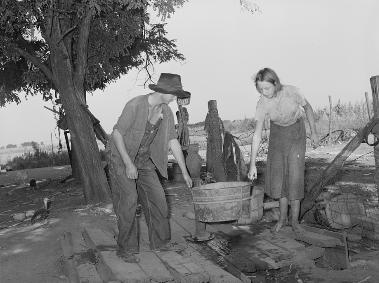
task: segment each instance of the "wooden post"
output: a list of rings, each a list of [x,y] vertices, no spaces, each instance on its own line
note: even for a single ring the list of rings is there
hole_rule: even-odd
[[[367,106],[368,118],[371,119],[370,106],[368,94],[368,92],[365,92],[366,104]]]
[[[372,90],[374,119],[379,117],[379,102],[378,98],[379,88],[379,76],[374,76],[370,78],[371,88]],[[378,193],[379,195],[379,145],[375,145],[374,148],[375,169],[374,179],[376,183],[377,194]]]
[[[332,102],[330,94],[329,96],[329,104],[330,108],[329,123],[329,129],[328,146],[331,147],[332,145],[332,141],[331,137],[332,133],[332,117],[333,113],[332,110]]]
[[[209,100],[208,103],[208,113],[205,120],[205,124],[204,128],[207,133],[207,143],[206,164],[207,172],[212,173],[214,179],[218,182],[226,182],[226,177],[222,155],[223,139],[224,134],[224,130],[223,123],[218,114],[217,105],[217,100]]]

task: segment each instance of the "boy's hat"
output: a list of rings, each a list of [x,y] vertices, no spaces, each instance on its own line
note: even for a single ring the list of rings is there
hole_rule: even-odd
[[[181,82],[181,78],[180,75],[167,73],[162,73],[159,78],[157,84],[150,84],[148,87],[152,90],[161,93],[168,94],[172,94],[178,97],[179,98],[187,98],[191,97],[189,92],[183,90]]]

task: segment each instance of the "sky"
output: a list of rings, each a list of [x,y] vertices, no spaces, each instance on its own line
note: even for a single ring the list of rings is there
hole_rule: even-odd
[[[293,85],[301,89],[306,98],[313,108],[322,108],[329,105],[328,96],[332,97],[333,104],[339,102],[355,102],[365,100],[365,91],[371,96],[370,77],[379,75],[379,46],[378,19],[379,1],[375,0],[311,0],[251,0],[260,7],[261,13],[251,14],[241,7],[238,0],[189,0],[166,21],[167,38],[176,39],[177,48],[187,59],[183,62],[171,62],[154,66],[154,80],[158,80],[160,73],[175,73],[181,75],[183,88],[191,93],[191,103],[187,107],[191,124],[204,121],[208,110],[208,100],[217,100],[219,115],[222,120],[238,120],[246,118],[253,118],[259,96],[251,78],[261,69],[267,67],[274,69],[283,84]],[[52,102],[43,102],[40,96],[25,98],[21,94],[22,104],[10,104],[0,109],[0,147],[10,144],[18,144],[29,141],[57,143],[58,133],[53,113],[43,107],[53,107]],[[100,121],[106,132],[110,134],[127,101],[136,96],[152,92],[143,86],[145,74],[132,71],[115,82],[111,84],[103,91],[97,91],[87,96],[87,102],[91,111]],[[175,101],[169,105],[174,112],[178,109]]]

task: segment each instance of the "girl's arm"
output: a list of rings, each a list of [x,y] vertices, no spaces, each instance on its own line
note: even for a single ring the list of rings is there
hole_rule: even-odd
[[[257,178],[257,171],[255,162],[257,155],[260,143],[261,142],[262,132],[264,121],[255,121],[255,126],[252,143],[251,148],[251,154],[250,167],[249,171],[248,176],[249,179],[253,180]]]
[[[307,104],[303,107],[305,111],[310,127],[311,131],[311,139],[312,145],[315,149],[318,146],[319,140],[316,129],[315,122],[314,113],[312,107],[308,102],[306,99]]]

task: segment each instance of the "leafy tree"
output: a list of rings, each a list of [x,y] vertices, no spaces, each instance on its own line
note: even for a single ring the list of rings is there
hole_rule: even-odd
[[[32,144],[35,142],[31,141],[33,142],[27,142],[21,143],[22,148],[23,147],[32,146]]]
[[[114,81],[134,67],[149,69],[154,62],[165,62],[173,59],[180,60],[185,58],[177,51],[175,41],[167,39],[163,24],[150,25],[147,10],[151,5],[163,19],[173,13],[175,8],[183,5],[185,0],[36,0],[2,0],[0,6],[0,106],[13,102],[20,103],[19,93],[23,92],[27,95],[42,94],[45,100],[52,99],[54,92],[58,94],[66,115],[74,150],[74,157],[78,162],[80,177],[84,190],[85,200],[89,203],[110,201],[110,192],[102,166],[91,119],[86,107],[86,92],[105,88],[107,84]]]
[[[17,148],[17,145],[15,144],[8,144],[6,147],[7,149],[12,148]]]

